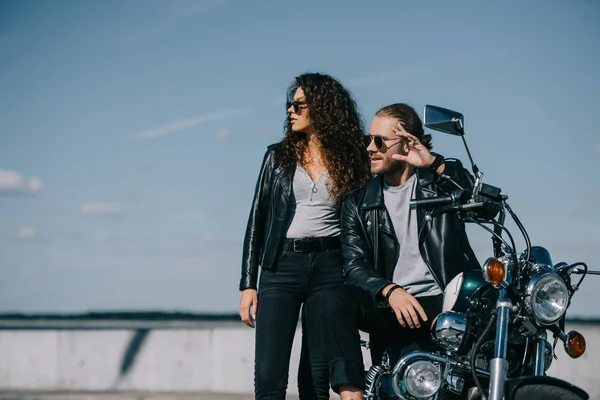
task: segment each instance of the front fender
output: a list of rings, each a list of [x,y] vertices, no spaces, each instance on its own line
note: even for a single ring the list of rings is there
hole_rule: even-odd
[[[584,390],[570,383],[553,377],[543,376],[522,376],[524,377],[513,378],[508,381],[505,400],[537,400],[574,399],[588,400],[589,396]]]

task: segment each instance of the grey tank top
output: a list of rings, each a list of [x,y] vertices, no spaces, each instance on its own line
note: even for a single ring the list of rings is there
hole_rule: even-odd
[[[393,273],[393,281],[404,288],[407,292],[416,297],[437,295],[442,293],[420,253],[418,242],[418,227],[416,210],[410,210],[410,199],[414,196],[417,180],[414,173],[402,186],[390,186],[384,183],[384,202],[390,216],[399,245],[399,257]]]
[[[285,237],[290,238],[323,237],[338,236],[340,233],[340,211],[331,197],[326,184],[328,182],[329,176],[327,170],[314,183],[308,174],[301,165],[298,165],[295,172],[293,182],[293,192],[296,203],[295,212],[292,220]]]

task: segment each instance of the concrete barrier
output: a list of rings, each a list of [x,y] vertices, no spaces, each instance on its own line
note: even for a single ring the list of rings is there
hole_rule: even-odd
[[[87,326],[81,322],[79,327],[16,327],[0,329],[0,391],[119,391],[253,393],[254,330],[233,322],[185,323],[175,327],[161,323],[133,325],[125,321],[117,323],[108,322]],[[568,323],[567,330],[576,329],[585,335],[588,346],[588,352],[578,360],[572,360],[557,346],[558,359],[554,362],[548,374],[568,381],[585,389],[593,400],[600,398],[600,383],[598,372],[600,368],[600,324]],[[292,352],[288,393],[297,394],[297,369],[300,350],[299,329]],[[370,366],[368,352],[364,351],[366,366]]]

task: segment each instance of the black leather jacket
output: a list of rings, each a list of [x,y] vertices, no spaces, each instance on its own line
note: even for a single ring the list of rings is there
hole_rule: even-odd
[[[292,193],[292,185],[295,169],[275,168],[274,154],[276,148],[279,144],[270,145],[265,154],[258,179],[247,225],[243,248],[241,277],[239,289],[257,288],[258,269],[259,265],[265,269],[270,269],[277,258],[281,241],[284,239],[290,215],[294,212],[295,202],[290,200]]]
[[[376,176],[369,184],[348,194],[344,199],[341,211],[342,239],[342,252],[346,283],[358,286],[369,292],[375,301],[381,300],[379,293],[386,286],[392,283],[393,274],[399,255],[399,247],[391,219],[384,205],[383,184],[383,176]],[[468,241],[464,223],[454,212],[435,217],[431,222],[424,223],[425,210],[417,210],[419,233],[419,249],[424,260],[438,285],[444,290],[449,281],[459,273],[467,270],[481,268]],[[416,169],[418,180],[415,197],[422,198],[448,194],[457,188],[450,182],[440,178],[434,173],[426,169]],[[466,189],[473,189],[473,178],[459,161],[446,160],[444,174]]]

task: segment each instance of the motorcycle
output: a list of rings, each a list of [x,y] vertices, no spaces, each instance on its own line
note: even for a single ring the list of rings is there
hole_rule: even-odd
[[[544,247],[532,246],[526,230],[508,203],[508,196],[501,193],[501,189],[483,182],[483,174],[473,160],[464,132],[464,116],[458,112],[427,104],[424,115],[424,124],[427,128],[462,137],[476,180],[471,191],[453,182],[456,189],[448,196],[439,196],[411,200],[411,207],[426,210],[425,223],[444,213],[455,213],[467,223],[474,223],[492,235],[493,256],[484,262],[481,270],[471,271],[456,276],[445,289],[443,309],[433,322],[431,330],[432,338],[440,350],[436,352],[415,351],[401,357],[392,368],[388,357],[385,353],[381,364],[372,366],[366,375],[365,399],[393,399],[414,400],[418,399],[547,400],[575,400],[590,399],[585,391],[565,381],[545,375],[555,356],[554,351],[558,340],[563,341],[565,352],[572,358],[579,358],[586,350],[585,338],[577,331],[564,332],[565,315],[574,294],[587,274],[600,275],[598,271],[590,271],[584,262],[553,264],[550,254]],[[511,233],[504,224],[508,213],[525,239],[526,249],[518,253]],[[549,343],[548,333],[554,336],[553,344]],[[440,179],[451,179],[443,174]]]

